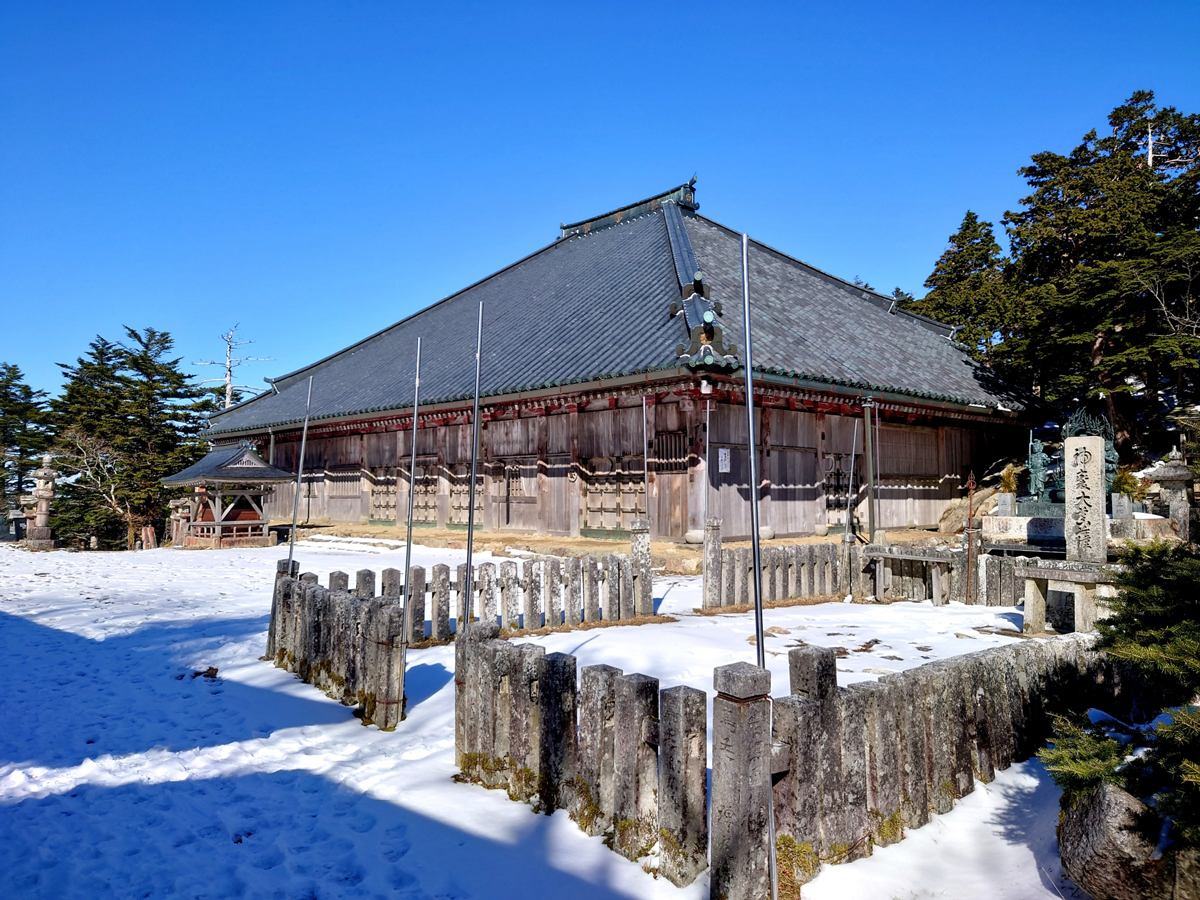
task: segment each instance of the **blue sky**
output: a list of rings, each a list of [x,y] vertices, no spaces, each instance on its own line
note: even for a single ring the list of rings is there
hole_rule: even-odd
[[[239,322],[254,355],[275,357],[243,371],[253,385],[328,354],[553,241],[559,222],[585,218],[665,190],[697,173],[701,212],[835,274],[917,292],[968,207],[994,222],[1024,194],[1016,169],[1040,149],[1067,151],[1136,88],[1155,89],[1160,103],[1200,111],[1200,3],[705,3],[407,4],[374,2],[4,3],[0,17],[0,360],[18,363],[36,388],[58,389],[57,361],[72,361],[96,334],[118,338],[124,324],[170,330],[186,363],[220,353],[219,334]]]

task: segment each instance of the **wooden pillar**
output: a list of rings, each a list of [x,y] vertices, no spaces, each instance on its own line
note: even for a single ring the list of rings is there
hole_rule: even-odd
[[[445,528],[449,519],[450,495],[450,482],[447,471],[446,434],[446,429],[436,425],[434,435],[436,456],[435,469],[436,483],[435,520],[437,528]]]
[[[825,474],[826,440],[826,415],[818,412],[815,416],[816,442],[816,476],[820,487],[815,498],[816,506],[814,521],[814,525],[830,525],[827,509]]]
[[[647,473],[645,481],[647,488],[645,497],[646,515],[650,520],[651,537],[660,537],[658,507],[658,485],[653,460],[656,437],[656,418],[658,410],[657,396],[650,392],[646,396],[645,442],[642,449]]]
[[[771,418],[771,411],[763,397],[757,420],[760,428],[761,440],[757,470],[760,484],[766,485],[759,492],[759,516],[760,528],[769,528],[774,530],[774,520],[772,515],[771,490],[770,430]]]
[[[706,494],[709,477],[705,462],[708,439],[705,429],[705,398],[693,401],[692,411],[686,416],[687,430],[690,438],[689,445],[687,516],[685,532],[691,530],[702,531],[705,527]]]
[[[552,501],[550,494],[550,483],[548,469],[548,421],[545,408],[541,407],[534,422],[537,459],[538,512],[537,521],[537,534],[544,534],[548,532],[547,524],[550,517],[550,505]]]
[[[478,453],[478,471],[477,476],[483,484],[482,509],[482,520],[480,524],[484,530],[495,530],[498,526],[498,520],[495,497],[495,488],[490,450],[488,424],[488,415],[481,409],[481,423]]]
[[[371,506],[371,480],[366,451],[366,435],[359,435],[360,501],[359,522],[366,525],[370,520]]]
[[[585,494],[583,487],[583,474],[579,465],[579,425],[578,404],[571,404],[567,411],[570,448],[570,467],[568,471],[568,498],[573,514],[568,517],[571,536],[578,537],[585,512],[584,508]]]
[[[222,500],[222,492],[218,486],[215,491],[215,504],[211,504],[214,511],[215,533],[214,549],[221,549],[224,535],[224,526],[223,528],[225,510]]]

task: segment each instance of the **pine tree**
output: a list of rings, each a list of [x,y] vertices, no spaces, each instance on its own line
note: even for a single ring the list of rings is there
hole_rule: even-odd
[[[1196,234],[1200,203],[1196,188],[1200,169],[1200,116],[1179,114],[1174,108],[1157,109],[1152,92],[1141,91],[1110,113],[1108,135],[1090,131],[1070,154],[1038,153],[1019,171],[1033,190],[1005,219],[1012,251],[1011,275],[1037,319],[1021,362],[1050,400],[1069,407],[1087,398],[1103,398],[1116,429],[1116,445],[1126,456],[1138,452],[1148,432],[1161,432],[1162,417],[1173,405],[1159,399],[1162,387],[1194,396],[1200,338],[1200,237]],[[1151,134],[1159,147],[1151,166],[1148,151]]]
[[[1141,693],[1166,705],[1168,721],[1152,732],[1121,727],[1124,737],[1118,741],[1106,723],[1091,725],[1063,718],[1055,721],[1053,745],[1038,752],[1055,781],[1063,788],[1066,803],[1100,782],[1117,783],[1138,797],[1156,795],[1159,813],[1174,816],[1174,839],[1193,846],[1200,845],[1200,708],[1195,705],[1200,686],[1200,608],[1195,587],[1200,576],[1200,546],[1158,543],[1145,547],[1131,546],[1123,555],[1124,570],[1118,575],[1119,594],[1108,602],[1112,614],[1098,624],[1101,636],[1096,648],[1137,668],[1145,683]],[[1135,748],[1149,744],[1149,753],[1131,760]]]
[[[1172,722],[1157,729],[1157,743],[1149,761],[1170,779],[1170,786],[1159,799],[1159,807],[1163,813],[1174,816],[1177,833],[1185,842],[1193,846],[1200,845],[1200,708],[1189,706],[1172,710]]]
[[[122,406],[127,386],[121,374],[123,364],[122,347],[98,336],[91,342],[87,356],[77,358],[75,366],[62,363],[57,364],[63,371],[65,382],[60,396],[51,400],[50,406],[59,430],[72,426],[91,436],[107,440],[122,432]]]
[[[37,465],[37,454],[48,446],[50,439],[47,429],[46,392],[34,390],[25,383],[23,374],[17,365],[0,362],[0,515],[10,508],[21,494],[33,488],[28,476]]]
[[[111,537],[115,520],[124,524],[126,546],[131,548],[141,527],[162,525],[171,493],[161,485],[161,479],[195,462],[206,450],[201,438],[205,414],[217,406],[204,390],[192,383],[192,377],[179,370],[180,358],[168,358],[174,343],[169,333],[147,328],[142,331],[126,328],[126,344],[116,344],[99,337],[91,343],[89,354],[72,366],[62,365],[68,379],[61,396],[51,403],[58,423],[57,446],[60,462],[67,471],[80,476],[61,506],[60,525],[80,535],[85,528]]]
[[[1003,356],[1003,349],[1011,349],[1012,338],[1020,326],[1012,312],[1009,291],[1004,279],[1005,259],[994,236],[992,224],[979,218],[976,213],[968,210],[959,228],[949,239],[949,246],[939,259],[924,286],[931,289],[924,298],[906,304],[908,308],[948,324],[959,326],[957,340],[969,348],[974,357],[990,365]]]
[[[1121,558],[1126,567],[1118,576],[1119,594],[1109,602],[1111,615],[1099,623],[1101,639],[1097,646],[1113,657],[1132,663],[1151,680],[1166,706],[1189,701],[1200,692],[1200,602],[1197,598],[1196,585],[1200,583],[1200,549],[1195,545],[1158,543],[1144,547],[1131,545]]]

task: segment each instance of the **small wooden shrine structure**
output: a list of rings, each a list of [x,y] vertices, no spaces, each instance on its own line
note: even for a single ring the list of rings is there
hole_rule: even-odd
[[[275,545],[277,539],[269,530],[269,515],[264,507],[276,484],[290,482],[294,476],[265,462],[247,445],[215,448],[198,462],[179,473],[161,480],[166,487],[193,487],[193,495],[172,501],[168,532],[174,547],[217,549],[236,547],[259,547]]]

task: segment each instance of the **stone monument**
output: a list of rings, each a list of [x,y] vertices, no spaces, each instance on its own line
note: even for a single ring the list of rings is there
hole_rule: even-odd
[[[31,498],[23,497],[22,500],[32,499],[35,506],[35,524],[26,529],[27,546],[32,549],[54,549],[57,545],[49,525],[50,504],[55,495],[55,481],[59,473],[51,467],[51,457],[45,454],[41,467],[32,473],[35,480],[35,489]]]
[[[1064,528],[1067,560],[1104,564],[1107,560],[1105,493],[1105,442],[1102,436],[1073,436],[1064,441],[1064,485],[1066,502]]]

